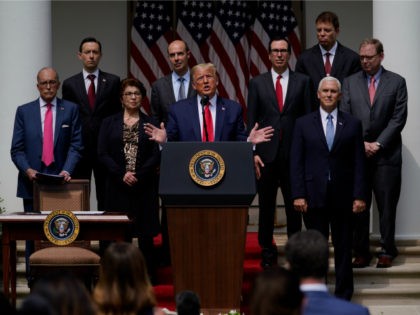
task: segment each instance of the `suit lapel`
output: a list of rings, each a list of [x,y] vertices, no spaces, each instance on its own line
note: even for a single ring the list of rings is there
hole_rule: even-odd
[[[226,108],[221,98],[217,97],[216,108],[216,117],[213,117],[213,119],[216,119],[214,140],[216,141],[220,141],[222,133],[222,128],[224,125],[225,116],[226,112]]]
[[[198,141],[202,141],[202,138],[200,124],[199,115],[201,115],[201,111],[199,114],[198,107],[197,98],[196,97],[188,99],[189,104],[190,112],[189,112],[191,119],[189,119],[193,125],[194,134],[194,138]]]
[[[78,78],[75,83],[76,85],[76,91],[79,91],[82,104],[84,108],[90,111],[90,108],[85,83],[83,75],[83,72],[81,72]]]
[[[174,91],[172,81],[172,74],[171,74],[164,77],[165,89],[166,90],[171,101],[170,100],[170,104],[172,104],[176,102],[175,92]]]
[[[322,78],[326,75],[325,70],[323,58],[319,45],[315,45],[312,51],[313,55],[314,53],[313,60],[315,60],[316,61],[314,65],[317,71],[316,72],[321,74],[320,78]],[[332,73],[334,70],[334,63],[332,66]]]
[[[62,126],[63,116],[65,113],[64,111],[65,109],[62,104],[62,102],[61,100],[57,98],[56,117],[55,125],[54,140],[54,146],[55,146],[59,137]]]
[[[39,98],[37,100],[33,102],[33,105],[31,109],[31,117],[36,118],[36,117],[40,117],[41,118],[41,114]],[[41,142],[41,147],[42,145],[43,133],[41,119],[37,119],[33,119],[35,129],[38,134],[39,138]]]
[[[367,83],[367,80],[365,75],[364,72],[360,72],[358,75],[357,80],[357,87],[359,90],[360,95],[362,95],[365,105],[366,106],[370,109],[371,106],[369,94]]]
[[[333,144],[331,151],[333,151],[334,150],[342,135],[343,130],[345,126],[345,120],[340,112],[341,111],[337,111],[337,121],[335,129],[334,139]]]
[[[313,121],[314,127],[315,132],[318,133],[318,137],[324,145],[327,151],[329,150],[328,147],[328,145],[326,141],[326,138],[321,120],[321,116],[319,110],[316,110],[316,111],[312,113],[313,117]]]
[[[287,89],[286,94],[285,102],[284,104],[283,113],[287,111],[290,106],[290,104],[295,97],[293,93],[295,84],[296,77],[294,73],[295,72],[293,72],[289,70],[289,80]]]
[[[373,106],[376,105],[377,107],[376,103],[377,99],[385,92],[383,91],[387,91],[387,86],[389,82],[389,78],[388,73],[383,67],[382,69],[382,73],[380,76],[379,84],[378,85],[375,94],[373,102]]]
[[[272,74],[271,76],[271,71],[269,71],[265,73],[263,77],[263,84],[266,88],[265,89],[267,94],[266,95],[268,99],[270,104],[279,111],[278,103],[277,101],[276,92],[273,83]]]

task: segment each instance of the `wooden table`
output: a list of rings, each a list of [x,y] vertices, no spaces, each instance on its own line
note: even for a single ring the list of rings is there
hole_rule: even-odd
[[[11,302],[15,307],[16,301],[16,264],[17,260],[16,253],[16,240],[46,240],[43,229],[44,220],[50,211],[39,213],[26,213],[22,212],[3,215],[0,215],[0,222],[2,225],[3,237],[2,241],[3,249],[3,281],[4,293],[7,298],[11,300]],[[111,214],[99,212],[87,212],[85,213],[75,212],[80,224],[80,230],[77,240],[106,240],[125,241],[127,234],[131,231],[128,225],[132,222],[126,215],[118,214]]]

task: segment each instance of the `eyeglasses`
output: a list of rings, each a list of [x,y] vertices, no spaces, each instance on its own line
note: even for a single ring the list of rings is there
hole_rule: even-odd
[[[211,74],[205,74],[207,75],[200,76],[195,79],[195,82],[200,84],[204,81],[205,77],[207,80],[211,80],[215,79],[215,76]]]
[[[360,60],[363,61],[366,59],[367,61],[371,61],[379,54],[375,54],[375,55],[368,56],[364,56],[360,55]]]
[[[289,52],[287,49],[271,49],[270,53],[273,53],[271,54],[276,55],[285,54]]]
[[[124,94],[123,92],[123,96],[130,97],[134,96],[135,97],[141,96],[141,93],[139,92],[125,92]]]
[[[55,86],[58,82],[55,80],[51,80],[47,81],[44,81],[38,82],[38,86],[39,85],[43,87],[45,87],[49,85],[51,86]]]

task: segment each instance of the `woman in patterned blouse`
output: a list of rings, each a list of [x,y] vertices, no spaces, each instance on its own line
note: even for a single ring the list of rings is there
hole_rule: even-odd
[[[153,237],[159,233],[159,227],[158,178],[157,171],[160,159],[159,149],[156,143],[149,140],[142,126],[146,123],[153,123],[152,118],[140,111],[142,99],[146,96],[146,91],[142,83],[136,79],[128,78],[121,81],[121,94],[122,112],[105,119],[100,127],[98,146],[99,161],[104,165],[107,171],[105,206],[107,211],[127,213],[134,221],[132,237],[139,237],[139,247],[144,254],[152,281],[154,277],[154,256]]]

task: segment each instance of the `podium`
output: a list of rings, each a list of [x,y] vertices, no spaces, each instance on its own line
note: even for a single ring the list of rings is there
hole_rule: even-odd
[[[256,193],[256,186],[253,159],[252,144],[244,142],[215,142],[211,143],[189,142],[174,142],[164,144],[162,151],[161,170],[159,190],[163,203],[167,208],[168,226],[174,282],[175,294],[183,290],[191,290],[199,294],[202,309],[224,310],[239,309],[240,307],[248,209]],[[209,179],[203,179],[202,175],[209,175]]]

